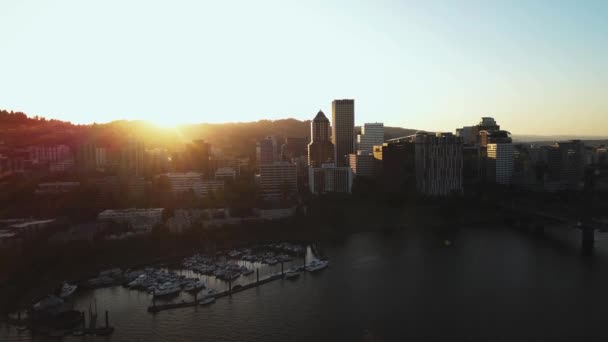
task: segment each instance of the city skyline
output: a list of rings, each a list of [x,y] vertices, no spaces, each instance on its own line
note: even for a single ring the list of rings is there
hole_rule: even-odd
[[[315,3],[307,5],[266,2],[254,5],[243,2],[234,9],[225,4],[185,2],[172,6],[143,2],[90,4],[68,1],[50,3],[9,1],[0,4],[0,31],[4,52],[0,70],[4,81],[0,87],[0,104],[6,109],[79,123],[107,122],[121,119],[144,120],[167,125],[207,122],[241,122],[292,117],[304,121],[320,109],[329,114],[331,99],[352,98],[357,99],[357,124],[380,121],[389,126],[450,132],[459,126],[475,124],[480,116],[494,116],[516,134],[608,135],[607,71],[608,29],[602,15],[608,9],[606,3],[554,4],[549,2],[496,4],[383,3]]]

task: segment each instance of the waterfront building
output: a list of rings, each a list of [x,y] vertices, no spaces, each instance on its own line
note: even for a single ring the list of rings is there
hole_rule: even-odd
[[[354,117],[354,99],[342,99],[332,101],[332,142],[334,146],[334,162],[337,167],[348,167],[348,155],[355,152]]]
[[[80,187],[80,182],[72,181],[60,181],[56,182],[51,182],[39,183],[36,190],[35,189],[35,194],[39,195],[56,194],[67,193],[72,192],[76,190]]]
[[[149,232],[157,225],[162,224],[162,216],[165,209],[162,208],[138,209],[133,208],[129,209],[114,209],[106,210],[98,214],[97,219],[103,222],[112,222],[126,224],[135,231]]]
[[[266,199],[287,199],[297,192],[297,165],[284,161],[276,161],[274,162],[260,165],[259,182],[261,196]]]
[[[415,151],[416,183],[418,192],[424,195],[430,196],[443,197],[453,194],[460,194],[463,190],[462,183],[463,159],[462,138],[456,136],[451,133],[437,133],[434,135],[422,132],[415,135]]]
[[[368,153],[373,153],[373,147],[384,144],[384,127],[383,123],[365,123],[361,129],[361,134],[357,135],[357,150],[364,151]]]
[[[330,133],[330,125],[329,121],[323,112],[319,111],[311,123],[311,141],[308,145],[308,165],[311,167],[319,167],[324,163],[333,162],[334,154],[334,146],[330,140],[329,131]]]

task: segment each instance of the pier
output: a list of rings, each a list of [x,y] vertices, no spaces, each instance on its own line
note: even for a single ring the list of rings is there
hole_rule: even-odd
[[[280,279],[284,278],[284,273],[282,272],[262,279],[256,278],[259,279],[255,282],[243,285],[238,285],[233,288],[230,281],[229,284],[229,289],[225,291],[220,292],[210,295],[204,297],[203,299],[208,298],[214,298],[216,299],[234,294],[249,289]],[[155,313],[166,310],[180,308],[189,307],[193,307],[198,305],[199,300],[195,298],[195,301],[184,301],[177,303],[172,303],[160,305],[153,305],[148,307],[147,311],[151,313]]]

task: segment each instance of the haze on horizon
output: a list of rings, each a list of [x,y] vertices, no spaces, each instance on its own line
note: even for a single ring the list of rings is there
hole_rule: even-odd
[[[238,122],[286,118],[311,119],[319,109],[331,114],[331,99],[353,97],[356,101],[356,124],[379,121],[391,126],[448,131],[464,125],[475,125],[481,116],[492,115],[504,129],[520,134],[561,134],[608,135],[608,1],[565,2],[544,1],[464,2],[342,1],[117,1],[92,2],[73,0],[42,1],[3,0],[0,4],[0,107],[80,123],[105,122],[122,119],[147,120],[162,124]]]

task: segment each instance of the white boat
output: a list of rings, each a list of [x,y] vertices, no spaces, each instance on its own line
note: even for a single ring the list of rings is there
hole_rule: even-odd
[[[177,285],[173,285],[162,289],[156,290],[154,291],[153,295],[155,298],[158,297],[173,295],[177,294],[181,292],[181,288]]]
[[[329,262],[328,261],[320,260],[314,260],[305,267],[306,271],[313,272],[326,268],[329,264]]]
[[[199,280],[196,281],[187,285],[184,289],[186,291],[191,292],[198,291],[205,288],[205,284],[203,281]]]
[[[216,297],[207,297],[209,298],[205,298],[199,301],[199,305],[208,305],[214,303],[216,299],[214,298]]]
[[[75,292],[78,287],[77,285],[71,285],[66,282],[64,282],[62,286],[61,291],[59,296],[64,299],[70,296]]]

